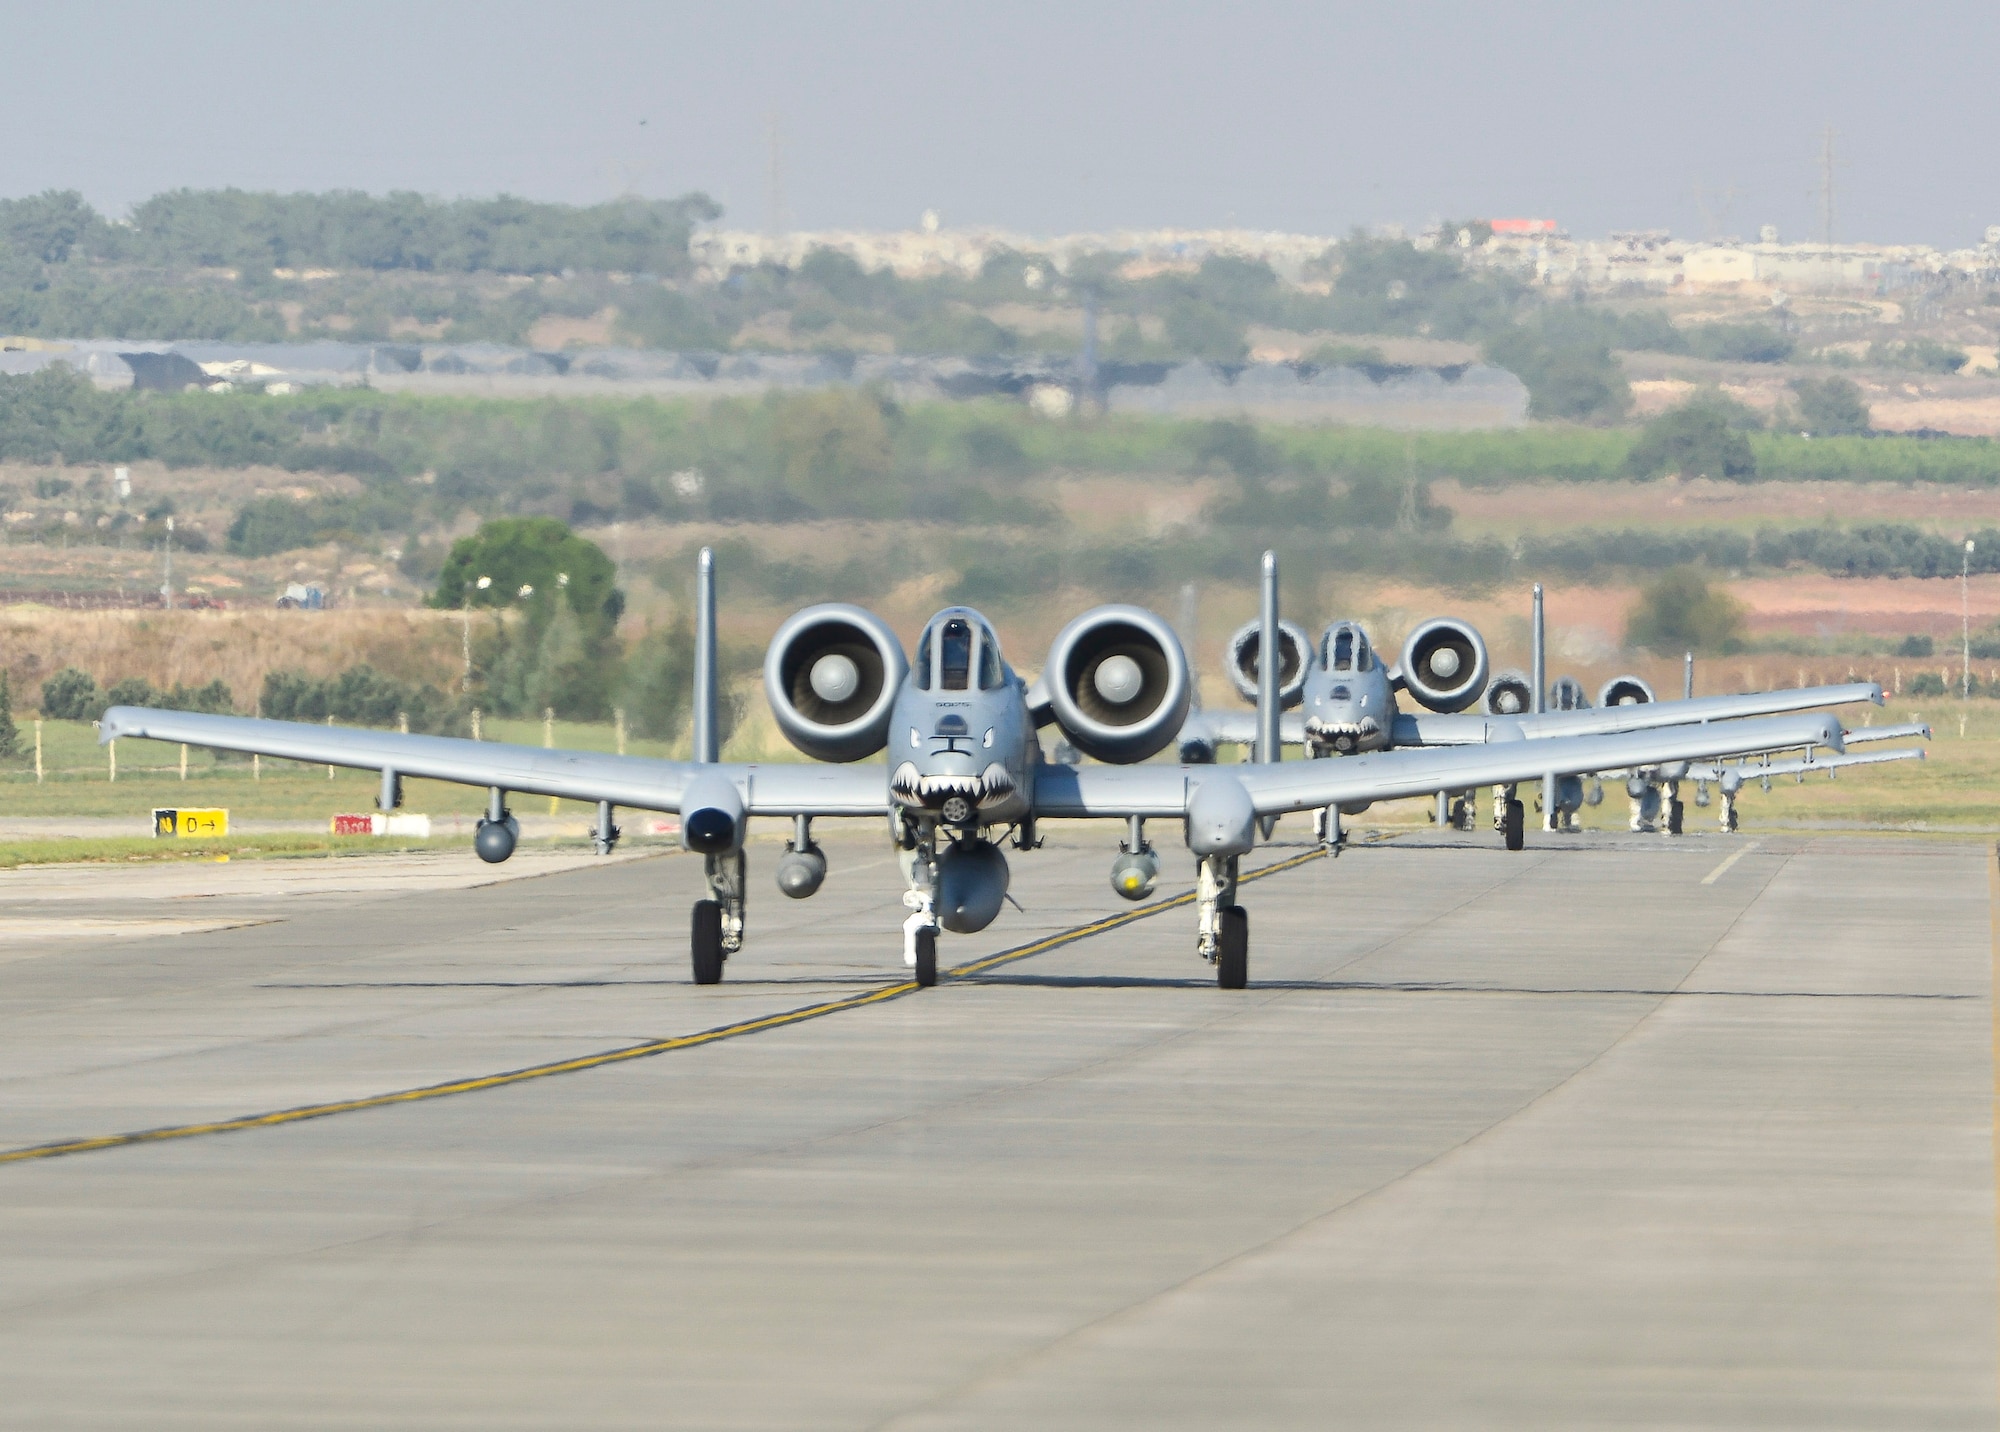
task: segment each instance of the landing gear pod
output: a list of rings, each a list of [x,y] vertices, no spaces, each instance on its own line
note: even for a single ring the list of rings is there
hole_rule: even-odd
[[[1053,716],[1069,741],[1082,752],[1105,762],[1130,763],[1145,760],[1174,742],[1190,706],[1191,680],[1185,655],[1171,626],[1155,614],[1134,606],[1106,605],[1084,613],[1063,629],[1053,643],[1043,678]]]
[[[1282,709],[1292,709],[1302,701],[1306,679],[1311,665],[1312,644],[1309,634],[1297,623],[1281,620],[1279,626],[1279,701]],[[1254,703],[1258,699],[1261,644],[1261,622],[1254,620],[1241,626],[1230,638],[1227,649],[1227,672],[1236,689],[1243,698]]]
[[[1657,699],[1654,691],[1646,681],[1637,675],[1628,674],[1613,678],[1602,687],[1598,696],[1598,706],[1606,707],[1649,704]]]
[[[1453,618],[1436,618],[1423,624],[1410,634],[1403,647],[1398,672],[1403,688],[1426,708],[1438,712],[1458,712],[1471,705],[1487,686],[1488,654],[1480,634],[1469,624]]]
[[[1509,668],[1496,674],[1487,688],[1483,698],[1483,708],[1487,715],[1511,716],[1529,713],[1532,703],[1532,683],[1527,674]]]
[[[518,823],[509,816],[500,820],[481,819],[476,829],[474,843],[476,853],[484,862],[496,864],[505,862],[514,852],[518,837]]]
[[[768,649],[763,671],[766,697],[782,732],[795,747],[818,760],[847,763],[867,758],[885,748],[893,701],[908,671],[907,658],[898,638],[880,618],[860,607],[842,604],[822,604],[798,611],[779,628]]]

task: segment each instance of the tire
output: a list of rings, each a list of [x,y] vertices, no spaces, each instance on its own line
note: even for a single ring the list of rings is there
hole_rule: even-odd
[[[1673,798],[1668,803],[1666,826],[1669,835],[1678,836],[1683,834],[1684,802],[1678,798]]]
[[[722,944],[722,905],[715,900],[701,900],[692,906],[691,947],[693,982],[698,985],[718,984],[722,978],[724,959]]]
[[[1217,983],[1219,988],[1236,990],[1245,989],[1247,982],[1248,934],[1248,915],[1243,906],[1222,906],[1218,911]]]
[[[919,987],[927,988],[936,986],[938,976],[937,953],[937,932],[933,927],[918,930],[915,937],[916,953],[915,980]]]
[[[1524,804],[1519,799],[1506,801],[1503,827],[1506,850],[1518,852],[1524,848],[1525,838]]]

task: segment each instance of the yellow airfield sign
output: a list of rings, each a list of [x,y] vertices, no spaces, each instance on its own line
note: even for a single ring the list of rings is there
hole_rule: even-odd
[[[157,809],[153,811],[155,837],[205,837],[224,836],[228,834],[228,811],[224,809]]]

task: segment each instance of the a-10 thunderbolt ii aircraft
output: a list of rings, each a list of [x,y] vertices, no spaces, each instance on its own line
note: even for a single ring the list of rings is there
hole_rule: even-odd
[[[712,555],[702,552],[698,580],[694,760],[683,762],[123,706],[105,712],[100,739],[145,738],[381,772],[379,805],[393,810],[409,776],[488,787],[488,809],[474,837],[478,855],[495,863],[511,856],[519,831],[506,806],[510,791],[596,802],[599,849],[616,842],[615,806],[679,813],[682,845],[704,857],[710,896],[692,907],[691,954],[695,983],[715,983],[745,935],[746,833],[751,817],[789,821],[793,835],[775,870],[783,893],[801,899],[819,889],[827,864],[810,831],[814,817],[884,817],[907,879],[904,955],[920,986],[936,983],[938,932],[978,932],[999,914],[1010,876],[1001,840],[1032,851],[1042,820],[1097,817],[1127,824],[1113,885],[1130,898],[1144,898],[1158,874],[1158,854],[1144,839],[1145,820],[1176,822],[1197,868],[1197,953],[1215,965],[1219,985],[1241,989],[1247,977],[1248,915],[1236,902],[1238,861],[1253,849],[1260,825],[1288,812],[1566,772],[1671,760],[1712,760],[1779,747],[1839,746],[1839,724],[1814,715],[1430,751],[1387,751],[1338,762],[1278,764],[1275,743],[1264,744],[1265,763],[1227,767],[1137,764],[1172,745],[1188,708],[1191,674],[1170,624],[1138,606],[1100,606],[1071,621],[1056,637],[1039,680],[1028,684],[1007,664],[989,623],[972,608],[946,607],[924,625],[912,663],[887,623],[857,606],[819,604],[792,615],[774,634],[763,668],[765,692],[782,731],[813,763],[744,765],[717,760]],[[1050,723],[1099,766],[1046,764],[1036,729]],[[1265,684],[1262,708],[1276,724],[1276,683]]]
[[[1488,651],[1476,628],[1447,616],[1424,621],[1407,636],[1394,666],[1385,665],[1361,624],[1347,619],[1330,624],[1315,645],[1304,629],[1287,620],[1277,623],[1279,705],[1291,708],[1279,723],[1280,742],[1304,746],[1312,757],[1339,756],[1403,749],[1602,735],[1772,715],[1883,699],[1879,684],[1865,682],[1661,701],[1639,676],[1619,676],[1606,683],[1593,707],[1574,678],[1559,679],[1547,707],[1537,710],[1532,693],[1542,685],[1541,588],[1534,588],[1535,675],[1504,672],[1490,680]],[[1184,763],[1213,762],[1219,744],[1253,745],[1257,738],[1257,712],[1193,711],[1184,722],[1176,745]],[[1652,791],[1690,777],[1686,762],[1666,762],[1565,774],[1545,773],[1544,805],[1555,820],[1568,816],[1583,800],[1581,775],[1628,769]],[[1253,620],[1231,636],[1227,651],[1227,672],[1239,692],[1253,696],[1262,671],[1262,626]],[[1507,781],[1496,798],[1496,822],[1511,850],[1524,848],[1525,806]],[[1814,769],[1921,756],[1918,750],[1820,758]],[[1339,814],[1359,815],[1366,803],[1351,802],[1329,807],[1327,831],[1337,835]],[[1422,710],[1400,710],[1398,695],[1408,695]],[[1896,735],[1918,735],[1918,728],[1895,728]]]

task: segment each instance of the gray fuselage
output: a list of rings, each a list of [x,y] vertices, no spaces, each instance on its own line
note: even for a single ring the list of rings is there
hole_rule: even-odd
[[[964,831],[1014,823],[1031,816],[1035,767],[1041,758],[1023,682],[1005,662],[989,623],[976,611],[956,606],[935,614],[919,639],[916,658],[894,703],[887,750],[890,802],[913,819],[938,821]]]
[[[1376,656],[1364,630],[1355,622],[1338,622],[1325,629],[1315,661],[1306,675],[1301,701],[1307,743],[1315,755],[1363,753],[1387,749],[1392,742],[1394,722],[1398,709],[1389,675]]]

